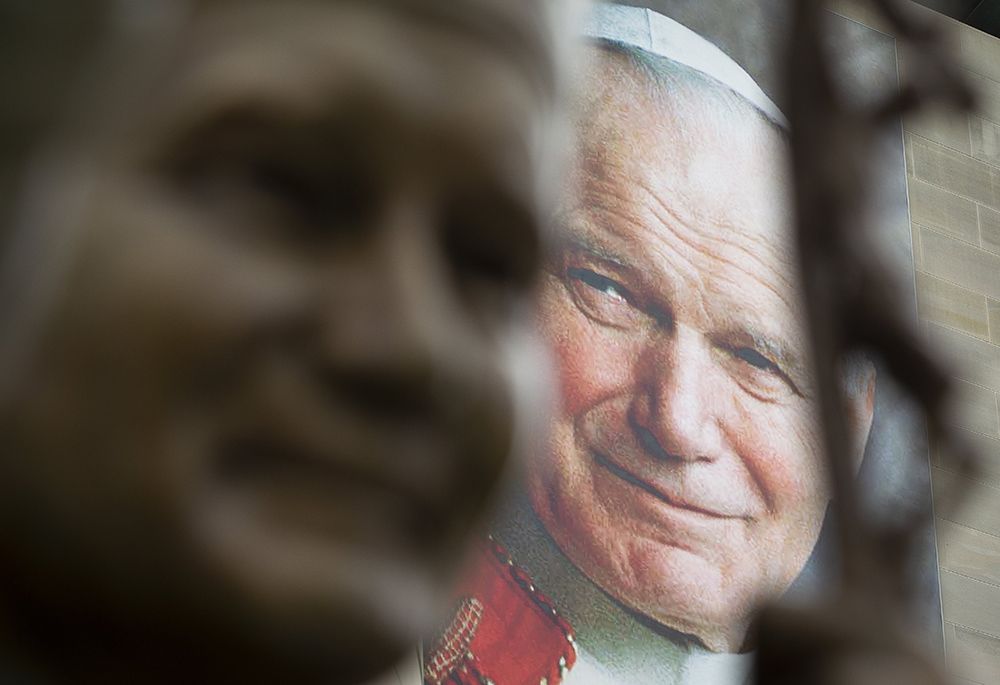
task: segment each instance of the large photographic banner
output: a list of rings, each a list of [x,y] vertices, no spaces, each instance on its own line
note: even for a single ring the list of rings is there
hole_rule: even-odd
[[[552,350],[559,398],[549,437],[475,555],[456,597],[456,613],[442,636],[424,650],[425,678],[429,683],[516,685],[653,684],[737,685],[746,681],[752,665],[754,613],[764,603],[779,597],[810,602],[835,589],[837,562],[832,543],[831,488],[823,460],[794,248],[788,126],[781,110],[781,62],[790,7],[784,2],[651,2],[644,6],[598,5],[587,26],[581,86],[573,108],[574,146],[558,216],[559,238],[539,290],[539,333]],[[874,359],[860,353],[843,361],[842,370],[857,476],[868,515],[884,517],[932,505],[923,424]],[[879,152],[880,180],[872,194],[873,248],[882,251],[907,283],[913,284],[901,127],[887,131]],[[894,39],[885,35],[831,13],[830,44],[842,66],[842,85],[857,102],[873,101],[897,86]],[[912,569],[925,595],[913,608],[913,622],[927,643],[941,645],[941,621],[933,531],[929,530]]]

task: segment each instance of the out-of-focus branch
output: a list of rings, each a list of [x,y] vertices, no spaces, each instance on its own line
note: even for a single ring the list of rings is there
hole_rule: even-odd
[[[911,513],[908,519],[890,524],[868,520],[861,515],[848,448],[842,389],[837,371],[841,359],[850,351],[863,348],[881,357],[898,383],[925,409],[931,439],[948,446],[953,468],[968,475],[975,471],[974,455],[942,418],[949,386],[946,375],[902,316],[900,285],[884,276],[888,271],[865,245],[867,191],[875,166],[872,158],[877,134],[902,113],[935,100],[966,109],[973,101],[972,93],[944,57],[944,46],[935,27],[912,15],[897,0],[873,0],[896,30],[900,42],[913,49],[920,64],[895,95],[878,105],[864,110],[848,105],[837,89],[823,41],[822,4],[819,0],[797,0],[789,60],[788,111],[792,132],[801,273],[807,306],[827,458],[834,485],[839,549],[843,574],[840,595],[831,603],[808,610],[776,608],[765,611],[759,625],[758,685],[793,683],[942,683],[945,677],[908,637],[902,619],[913,592],[906,567],[910,551],[929,522],[926,513]],[[950,493],[948,504],[954,506],[962,493]]]

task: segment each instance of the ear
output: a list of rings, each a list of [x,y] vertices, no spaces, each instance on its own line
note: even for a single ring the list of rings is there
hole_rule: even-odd
[[[872,426],[877,375],[875,368],[871,361],[867,359],[863,361],[863,368],[859,369],[855,378],[844,387],[845,417],[849,434],[851,464],[854,475],[858,474],[864,455],[865,449]]]

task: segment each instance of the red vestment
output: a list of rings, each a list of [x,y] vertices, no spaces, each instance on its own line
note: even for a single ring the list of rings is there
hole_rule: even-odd
[[[475,552],[470,571],[457,591],[458,602],[452,623],[426,654],[424,675],[427,685],[558,685],[577,659],[572,627],[557,613],[553,602],[537,590],[525,571],[516,565],[503,548],[491,538]]]

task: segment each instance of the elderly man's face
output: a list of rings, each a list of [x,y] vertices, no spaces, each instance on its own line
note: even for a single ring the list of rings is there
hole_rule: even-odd
[[[549,269],[541,293],[541,326],[557,357],[562,405],[554,426],[550,453],[533,466],[529,491],[535,509],[556,542],[587,576],[622,603],[673,629],[693,635],[715,651],[739,651],[744,640],[749,612],[763,599],[781,592],[803,568],[818,536],[828,499],[794,264],[784,142],[777,131],[750,108],[711,94],[704,84],[684,85],[655,101],[640,78],[607,63],[584,110],[578,163],[565,204],[563,245]]]
[[[4,535],[33,593],[90,598],[154,633],[184,625],[177,648],[212,634],[246,661],[249,679],[297,678],[282,660],[344,679],[384,666],[415,638],[414,624],[444,591],[455,556],[493,487],[510,448],[514,394],[508,363],[522,303],[533,279],[538,241],[531,140],[541,112],[540,87],[515,64],[465,33],[359,3],[219,3],[181,33],[162,61],[125,96],[116,92],[106,131],[80,144],[90,191],[77,213],[61,217],[52,243],[76,245],[25,369],[24,381],[1,417]]]

